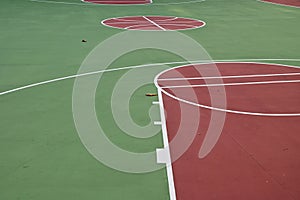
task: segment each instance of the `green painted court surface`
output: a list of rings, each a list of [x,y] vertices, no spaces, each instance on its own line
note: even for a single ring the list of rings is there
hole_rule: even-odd
[[[265,4],[254,0],[208,0],[204,2],[167,5],[167,3],[180,3],[180,0],[156,0],[152,5],[124,6],[87,5],[77,0],[62,0],[67,3],[56,3],[34,2],[27,0],[0,0],[0,92],[2,92],[33,83],[76,74],[82,62],[91,50],[102,41],[123,30],[101,26],[100,22],[107,18],[135,15],[161,15],[193,18],[205,21],[207,25],[200,29],[181,31],[200,43],[214,59],[300,59],[300,9]],[[31,88],[0,96],[0,199],[9,200],[91,199],[162,200],[169,198],[167,177],[165,169],[145,174],[127,174],[108,168],[93,158],[81,143],[76,131],[72,115],[72,91],[74,78]],[[147,152],[162,147],[162,136],[159,134],[148,139],[138,139],[125,135],[114,123],[110,108],[110,97],[115,83],[127,70],[105,73],[99,85],[101,92],[97,93],[96,104],[97,115],[113,142],[124,149],[136,152]],[[130,53],[115,61],[109,68],[116,68],[142,64],[181,61],[182,59],[172,54],[149,49]],[[148,110],[156,97],[145,97],[146,92],[156,92],[154,85],[150,84],[138,89],[132,97],[130,103],[130,109],[133,120],[138,124],[145,125],[150,121]],[[270,62],[299,66],[300,62],[282,61],[272,61]],[[81,39],[86,39],[88,43],[82,43]]]

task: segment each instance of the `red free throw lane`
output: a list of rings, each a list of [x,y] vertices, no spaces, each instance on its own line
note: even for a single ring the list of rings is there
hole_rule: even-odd
[[[173,163],[173,170],[177,199],[181,200],[218,199],[241,199],[250,200],[257,199],[261,200],[268,199],[300,199],[300,174],[299,170],[300,164],[300,116],[280,117],[261,116],[227,113],[223,130],[221,135],[213,149],[204,159],[199,159],[198,154],[209,126],[212,112],[219,112],[190,105],[191,109],[200,109],[200,119],[198,124],[193,124],[199,128],[192,144],[184,154],[178,160]],[[259,111],[263,113],[300,113],[300,83],[279,83],[277,84],[265,84],[263,89],[256,85],[224,86],[226,91],[227,105],[233,109],[240,110],[246,110],[250,112]],[[300,69],[270,64],[246,63],[218,63],[217,66],[222,76],[242,76],[272,74],[292,74],[287,79],[285,75],[280,76],[266,77],[262,76],[254,80],[246,78],[247,83],[253,81],[257,82],[278,80],[282,81],[299,80],[299,75]],[[163,94],[163,100],[167,117],[167,128],[170,141],[174,138],[178,130],[181,113],[178,100]],[[193,87],[199,103],[206,103],[210,105],[210,97],[207,88],[199,90]],[[192,67],[182,67],[173,70],[179,72],[187,78],[202,76]],[[159,79],[166,79],[175,78],[171,70],[160,75]],[[174,81],[158,81],[159,85],[180,84],[178,80]],[[235,78],[230,80],[223,79],[224,83],[246,81],[242,78]],[[194,65],[203,69],[210,70],[209,65]],[[171,145],[171,158],[174,150]],[[183,96],[179,98],[189,98]],[[183,90],[187,88],[179,88]]]
[[[170,16],[131,16],[129,17],[125,17],[113,18],[107,19],[102,21],[102,24],[110,27],[123,29],[134,30],[159,30],[163,31],[174,30],[183,30],[199,28],[205,26],[205,22],[204,22],[200,20]]]

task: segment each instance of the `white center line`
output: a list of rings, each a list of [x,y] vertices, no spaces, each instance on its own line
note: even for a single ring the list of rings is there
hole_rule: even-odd
[[[166,31],[166,29],[162,27],[158,24],[153,21],[145,16],[142,17],[157,27],[164,31]]]
[[[300,73],[285,73],[281,74],[257,74],[243,75],[233,76],[235,75],[229,76],[225,76],[207,77],[197,77],[179,78],[166,78],[158,79],[158,81],[173,81],[190,80],[197,80],[214,79],[225,79],[242,78],[249,78],[262,77],[266,77],[283,76],[296,76],[300,75]]]
[[[300,81],[300,80],[288,80],[284,81],[272,81],[254,82],[249,82],[233,83],[215,84],[210,84],[192,85],[184,85],[168,86],[160,87],[164,89],[167,88],[171,89],[172,88],[185,88],[202,87],[208,87],[225,86],[231,86],[248,85],[252,85],[269,84],[287,83],[299,83]]]

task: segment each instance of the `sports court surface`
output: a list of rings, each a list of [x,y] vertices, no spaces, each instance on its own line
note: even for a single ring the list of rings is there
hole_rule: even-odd
[[[85,0],[82,2],[90,3],[99,4],[116,5],[120,4],[122,5],[139,4],[148,4],[153,2],[149,0],[128,0],[124,1],[120,0]]]
[[[1,0],[0,5],[0,111],[0,199],[43,200],[51,199],[168,200],[195,200],[280,199],[293,200],[300,199],[300,60],[300,0],[127,0]],[[106,148],[96,152],[97,147],[106,144],[94,138],[90,147],[84,137],[95,130],[90,126],[82,133],[76,117],[76,83],[86,83],[94,78],[98,78],[91,110],[95,112],[94,116],[83,117],[88,124],[96,118],[107,139],[125,152],[141,155],[143,162],[134,164],[124,157],[124,166],[119,166],[118,154]],[[104,60],[121,47],[131,48],[138,44],[155,43],[159,35],[178,31],[202,45],[211,59],[188,60],[183,56],[161,49],[150,48],[138,49],[122,54],[107,66],[96,66],[99,60]],[[97,55],[94,51],[98,45],[127,31],[138,32],[136,40],[125,39],[113,45],[108,45]],[[170,45],[179,52],[183,49],[187,57],[195,53],[184,44],[170,39]],[[78,102],[86,102],[91,88],[84,85]],[[99,161],[98,156],[109,155],[110,164]],[[84,71],[81,67],[90,67],[95,70]],[[90,103],[83,103],[89,111]],[[153,168],[148,169],[145,163],[149,163]],[[145,38],[141,40],[138,36],[144,34]],[[168,38],[160,43],[169,42]]]

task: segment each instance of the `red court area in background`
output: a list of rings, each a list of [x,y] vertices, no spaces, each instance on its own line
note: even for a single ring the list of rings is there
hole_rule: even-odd
[[[288,6],[299,7],[300,9],[300,0],[262,0],[260,1],[267,2],[277,4]]]
[[[199,20],[187,18],[178,17],[170,16],[131,16],[127,17],[124,17],[112,18],[101,21],[103,25],[115,28],[134,30],[155,31],[153,30],[160,31],[164,31],[183,30],[199,28],[205,26],[205,22]]]
[[[275,200],[291,200],[300,199],[300,116],[291,116],[300,113],[300,68],[270,64],[248,63],[217,63],[216,66],[222,78],[203,79],[204,74],[212,69],[211,64],[199,64],[171,69],[159,75],[157,82],[161,89],[165,91],[162,96],[166,117],[167,133],[169,138],[171,159],[173,159],[178,150],[176,146],[172,145],[172,141],[180,131],[184,134],[189,134],[190,127],[180,127],[183,120],[193,121],[192,116],[182,116],[183,112],[179,99],[190,101],[194,101],[193,103],[237,111],[242,113],[233,113],[227,112],[221,133],[210,153],[203,158],[199,158],[199,150],[204,144],[204,139],[207,135],[213,120],[212,115],[223,111],[215,111],[184,103],[184,109],[189,109],[189,113],[198,108],[200,115],[198,123],[189,124],[196,127],[195,138],[190,146],[179,159],[172,163],[176,195],[178,200],[231,200],[236,199],[251,200],[255,199],[260,200],[270,199]],[[212,98],[221,98],[225,95],[227,107],[222,104],[212,105]],[[190,89],[196,96],[196,100],[186,95]],[[278,116],[260,116],[253,113],[278,114]],[[175,95],[178,99],[173,98],[166,94]],[[247,85],[251,82],[256,82],[259,84]],[[209,87],[214,87],[214,91],[209,91]],[[226,93],[222,93],[222,86]],[[287,114],[287,116],[280,116],[280,114]],[[206,88],[205,84],[211,85]],[[223,82],[221,87],[220,80]]]
[[[83,0],[83,2],[98,4],[124,4],[122,5],[131,4],[149,4],[153,2],[150,0]]]

